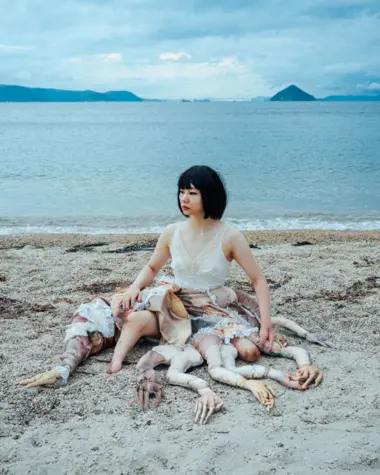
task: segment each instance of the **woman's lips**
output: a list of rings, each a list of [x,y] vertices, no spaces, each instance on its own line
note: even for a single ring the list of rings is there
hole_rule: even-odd
[[[190,209],[189,207],[183,205],[182,208],[182,210],[186,211]]]

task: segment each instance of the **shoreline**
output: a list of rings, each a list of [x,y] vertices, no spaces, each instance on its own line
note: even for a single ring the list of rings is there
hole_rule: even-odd
[[[27,246],[39,247],[94,246],[98,246],[110,244],[142,244],[154,246],[159,235],[158,233],[124,234],[42,234],[22,234],[0,235],[0,249],[4,249],[21,248]],[[250,245],[261,245],[294,244],[307,241],[311,244],[338,242],[357,242],[361,241],[370,242],[380,242],[380,231],[370,230],[366,231],[346,230],[342,231],[322,230],[272,230],[268,231],[242,231]]]

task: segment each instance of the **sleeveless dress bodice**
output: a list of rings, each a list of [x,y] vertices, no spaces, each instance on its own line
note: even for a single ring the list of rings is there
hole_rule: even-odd
[[[229,272],[230,263],[226,258],[223,252],[222,245],[223,239],[227,226],[223,224],[210,241],[196,256],[190,256],[188,252],[181,236],[182,228],[185,223],[181,223],[176,224],[172,237],[170,245],[170,249],[172,261],[172,268],[174,275],[174,279],[181,287],[196,290],[205,291],[224,286]]]

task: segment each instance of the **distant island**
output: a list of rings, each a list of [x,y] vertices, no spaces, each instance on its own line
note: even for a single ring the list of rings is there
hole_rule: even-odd
[[[91,90],[85,90],[79,91],[48,88],[38,88],[14,85],[0,85],[0,103],[5,102],[113,102],[206,102],[243,101],[244,99],[225,98],[161,99],[149,99],[140,97],[129,91],[118,91],[98,92]],[[245,101],[261,102],[272,101],[276,102],[313,101],[337,101],[341,102],[346,101],[380,101],[380,95],[333,95],[322,98],[317,98],[307,93],[294,84],[276,93],[273,97],[259,96]]]
[[[143,99],[128,91],[112,91],[101,93],[90,90],[79,91],[28,87],[7,85],[0,85],[0,102],[141,102]]]
[[[290,85],[290,86],[280,91],[270,98],[270,101],[316,101],[316,98],[302,90],[298,87],[294,85]]]
[[[272,98],[265,99],[271,101],[340,101],[338,102],[349,101],[351,102],[356,101],[380,101],[380,95],[340,95],[328,96],[324,98],[317,98],[307,93],[295,85],[291,85],[275,94]]]
[[[366,101],[364,102],[373,101],[380,101],[380,95],[373,96],[369,95],[336,95],[332,96],[328,96],[322,99],[318,99],[318,100],[323,101],[337,101],[341,102],[346,101]]]

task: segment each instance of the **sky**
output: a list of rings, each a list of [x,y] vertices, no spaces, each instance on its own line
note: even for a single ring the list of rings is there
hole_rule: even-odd
[[[142,97],[167,99],[204,98],[248,99],[259,96],[268,96],[293,83],[317,97],[335,94],[380,94],[380,0],[102,0],[0,0],[0,84],[14,84],[37,87],[49,87],[66,89],[129,90]]]

